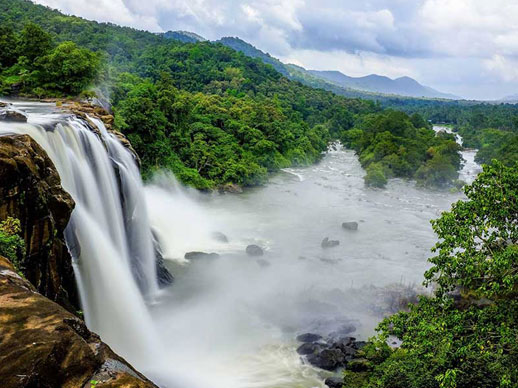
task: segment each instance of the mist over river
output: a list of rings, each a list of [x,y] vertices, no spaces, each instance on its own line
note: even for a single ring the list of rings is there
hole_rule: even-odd
[[[202,194],[180,187],[171,176],[161,176],[145,189],[151,225],[158,234],[167,264],[176,276],[174,285],[163,292],[152,309],[152,316],[165,349],[167,364],[188,378],[189,385],[219,387],[323,387],[322,379],[330,374],[307,365],[296,352],[296,334],[311,332],[327,335],[351,324],[357,330],[350,335],[363,339],[373,335],[376,324],[390,309],[392,291],[420,290],[430,251],[436,240],[429,221],[451,206],[463,194],[417,188],[414,182],[392,179],[385,190],[373,190],[364,186],[362,169],[354,152],[335,145],[318,164],[312,167],[287,169],[273,177],[266,186],[248,190],[241,194]],[[463,153],[466,162],[460,177],[471,182],[480,168],[474,161],[474,150]],[[187,262],[183,256],[190,251],[216,252],[222,256],[217,259],[197,259]],[[256,244],[266,249],[264,256],[256,258],[245,254],[247,244]],[[325,237],[341,242],[337,247],[323,249],[320,244]],[[341,223],[354,220],[360,224],[357,231],[344,230]],[[213,238],[213,232],[225,233],[229,243],[220,242]],[[167,371],[156,371],[155,376],[167,385]]]
[[[334,144],[318,164],[309,167],[287,169],[273,176],[267,185],[236,194],[203,194],[179,185],[172,175],[160,174],[144,186],[134,159],[100,120],[90,118],[88,122],[47,104],[15,102],[15,106],[28,114],[28,123],[4,123],[0,125],[0,135],[29,134],[48,152],[61,176],[63,187],[73,196],[76,206],[66,233],[67,243],[72,253],[86,324],[117,352],[160,386],[170,388],[300,388],[323,387],[323,379],[332,374],[308,365],[297,353],[296,335],[309,332],[325,336],[336,332],[367,340],[383,316],[396,311],[407,296],[424,291],[421,286],[431,248],[436,240],[429,222],[461,198],[463,194],[419,188],[411,181],[392,179],[384,190],[366,189],[363,179],[364,173],[354,152]],[[176,278],[171,286],[157,290],[151,232],[156,236],[166,265]],[[460,175],[463,180],[472,182],[480,168],[474,161],[475,150],[467,150],[462,153],[466,162]],[[217,253],[219,257],[185,259],[185,254],[194,251]],[[250,256],[244,252],[249,243],[265,249],[263,256]],[[320,246],[324,238],[339,241],[339,245],[327,249]],[[357,231],[342,229],[343,222],[358,222]]]

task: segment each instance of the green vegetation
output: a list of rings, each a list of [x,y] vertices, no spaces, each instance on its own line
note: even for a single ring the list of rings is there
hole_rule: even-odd
[[[22,259],[25,255],[25,244],[23,239],[18,235],[21,232],[20,221],[9,216],[7,219],[0,223],[0,255],[10,260],[17,270],[18,271],[22,271]]]
[[[367,170],[365,181],[368,186],[383,187],[389,178],[395,177],[414,178],[422,185],[432,187],[445,187],[451,185],[457,180],[460,163],[459,147],[456,143],[454,137],[445,133],[436,134],[418,113],[411,116],[401,112],[388,110],[380,113],[365,115],[353,130],[343,133],[342,140],[345,144],[358,152],[362,166]]]
[[[478,150],[475,160],[480,163],[490,163],[494,158],[509,166],[518,162],[518,130],[484,129],[473,130],[463,127],[458,131],[463,137],[465,147],[477,148]]]
[[[408,113],[418,113],[426,119],[439,124],[445,124],[451,127],[463,137],[463,145],[468,148],[475,148],[479,150],[477,154],[476,161],[480,163],[490,163],[492,159],[497,159],[510,166],[518,161],[518,104],[498,104],[480,103],[456,101],[446,101],[398,99],[394,98],[383,102],[383,104]]]
[[[417,178],[423,184],[431,186],[447,186],[456,178],[459,156],[450,140],[437,136],[419,115],[410,116],[394,111],[382,111],[380,105],[372,101],[347,98],[290,80],[258,58],[251,58],[224,45],[207,42],[185,43],[154,34],[64,15],[24,0],[2,0],[0,6],[0,24],[8,30],[0,41],[7,48],[17,47],[16,62],[6,63],[2,76],[3,91],[41,96],[74,95],[85,90],[97,74],[99,95],[110,95],[114,109],[116,126],[129,137],[143,161],[142,174],[146,177],[159,168],[171,169],[183,182],[201,189],[209,189],[225,184],[254,185],[264,182],[268,173],[292,165],[306,165],[318,161],[330,140],[340,139],[359,153],[363,166],[368,169],[366,183],[380,188],[391,177]],[[98,71],[101,57],[105,65]],[[13,31],[21,31],[18,37]]]
[[[514,387],[518,386],[518,274],[518,226],[516,222],[518,211],[518,173],[516,167],[510,168],[496,161],[492,166],[484,165],[484,170],[472,185],[465,188],[466,201],[458,201],[451,209],[432,223],[439,240],[433,250],[437,255],[429,260],[433,266],[425,273],[426,285],[436,287],[434,296],[421,298],[408,312],[401,312],[383,321],[378,328],[380,335],[365,351],[365,357],[369,360],[370,372],[361,374],[346,372],[344,387],[431,388]],[[402,346],[392,351],[385,343],[390,334],[402,339]],[[454,298],[454,292],[461,294]]]
[[[99,68],[100,61],[99,56],[84,48],[79,48],[74,42],[64,42],[54,47],[51,36],[39,26],[32,23],[27,23],[18,35],[13,29],[5,26],[0,26],[0,92],[6,94],[12,93],[36,96],[74,96],[79,94],[91,84],[95,77]]]

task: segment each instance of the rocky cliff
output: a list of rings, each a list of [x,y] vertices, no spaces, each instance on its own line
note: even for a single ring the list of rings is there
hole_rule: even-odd
[[[59,176],[54,165],[44,150],[28,135],[13,135],[9,136],[0,136],[0,221],[10,216],[20,220],[24,239],[26,244],[26,256],[20,260],[20,269],[24,275],[37,289],[43,295],[72,311],[78,310],[78,298],[71,257],[65,244],[63,233],[74,207],[74,200],[62,188]]]
[[[148,380],[102,342],[98,336],[87,329],[83,321],[65,310],[60,306],[39,294],[33,285],[16,273],[14,268],[8,260],[0,256],[0,379],[3,387],[52,388],[103,387],[151,388],[156,386]]]

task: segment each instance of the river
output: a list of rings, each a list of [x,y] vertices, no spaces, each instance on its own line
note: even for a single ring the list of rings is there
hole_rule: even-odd
[[[421,285],[431,248],[436,240],[430,222],[463,196],[459,193],[418,188],[413,181],[392,179],[385,190],[366,189],[363,182],[364,173],[354,152],[338,146],[328,152],[321,162],[311,167],[287,169],[273,177],[266,186],[246,191],[242,194],[203,195],[179,186],[172,177],[162,176],[146,189],[151,222],[161,237],[165,255],[176,277],[175,285],[164,293],[152,313],[166,344],[171,363],[212,387],[320,387],[328,373],[306,365],[296,353],[295,335],[308,331],[326,335],[348,324],[357,327],[354,336],[365,339],[373,335],[377,322],[391,310],[399,293],[423,292]],[[465,181],[472,181],[481,168],[474,162],[474,150],[463,151],[465,163],[460,175]],[[186,263],[183,257],[189,251],[218,252],[222,258]],[[244,254],[247,244],[256,244],[267,249],[259,261]],[[340,241],[338,247],[323,249],[320,242],[326,237]],[[340,225],[347,221],[357,221],[360,228],[355,232],[344,230]],[[211,236],[216,230],[228,236],[229,243],[216,242]]]
[[[267,185],[237,194],[202,194],[179,185],[171,175],[162,174],[143,187],[133,159],[99,121],[95,137],[86,123],[45,104],[15,102],[17,107],[28,112],[28,124],[0,124],[0,134],[29,133],[45,148],[56,165],[64,186],[73,196],[77,205],[66,233],[69,246],[80,245],[80,252],[72,252],[87,325],[113,348],[161,386],[171,388],[299,388],[322,387],[324,378],[330,374],[306,364],[296,352],[296,336],[307,331],[324,335],[347,328],[358,339],[368,338],[381,318],[398,308],[401,297],[425,291],[420,287],[435,238],[430,222],[462,197],[461,193],[421,189],[411,181],[392,179],[384,190],[365,188],[363,181],[364,172],[353,152],[334,145],[319,163],[311,167],[286,169],[272,177]],[[166,264],[175,276],[173,286],[157,291],[153,272],[154,258],[150,244],[151,229],[158,237]],[[472,149],[462,152],[466,162],[460,174],[462,179],[470,182],[479,171]],[[191,251],[216,252],[220,258],[185,260],[184,254]],[[257,244],[266,250],[262,257],[250,257],[244,252],[247,244]],[[340,241],[338,246],[324,250],[320,243],[325,238]],[[341,225],[349,221],[359,222],[358,231],[344,230]],[[221,242],[214,238],[214,232],[224,233],[229,242]]]

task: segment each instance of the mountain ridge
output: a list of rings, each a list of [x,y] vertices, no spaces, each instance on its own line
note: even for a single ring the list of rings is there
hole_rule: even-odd
[[[253,58],[258,58],[274,67],[280,73],[289,78],[313,87],[318,87],[351,97],[357,97],[372,98],[372,96],[361,95],[362,92],[387,95],[393,95],[418,98],[434,98],[458,100],[458,96],[438,91],[432,88],[421,84],[410,76],[404,76],[393,79],[383,75],[375,74],[359,77],[351,77],[337,70],[320,71],[316,70],[308,70],[301,66],[285,63],[238,37],[223,37],[213,42],[222,44]],[[204,38],[196,34],[183,31],[170,31],[164,34],[165,37],[179,40],[183,42],[196,43],[190,38],[193,34],[200,39],[196,40],[201,42]],[[333,86],[343,89],[338,91]]]

